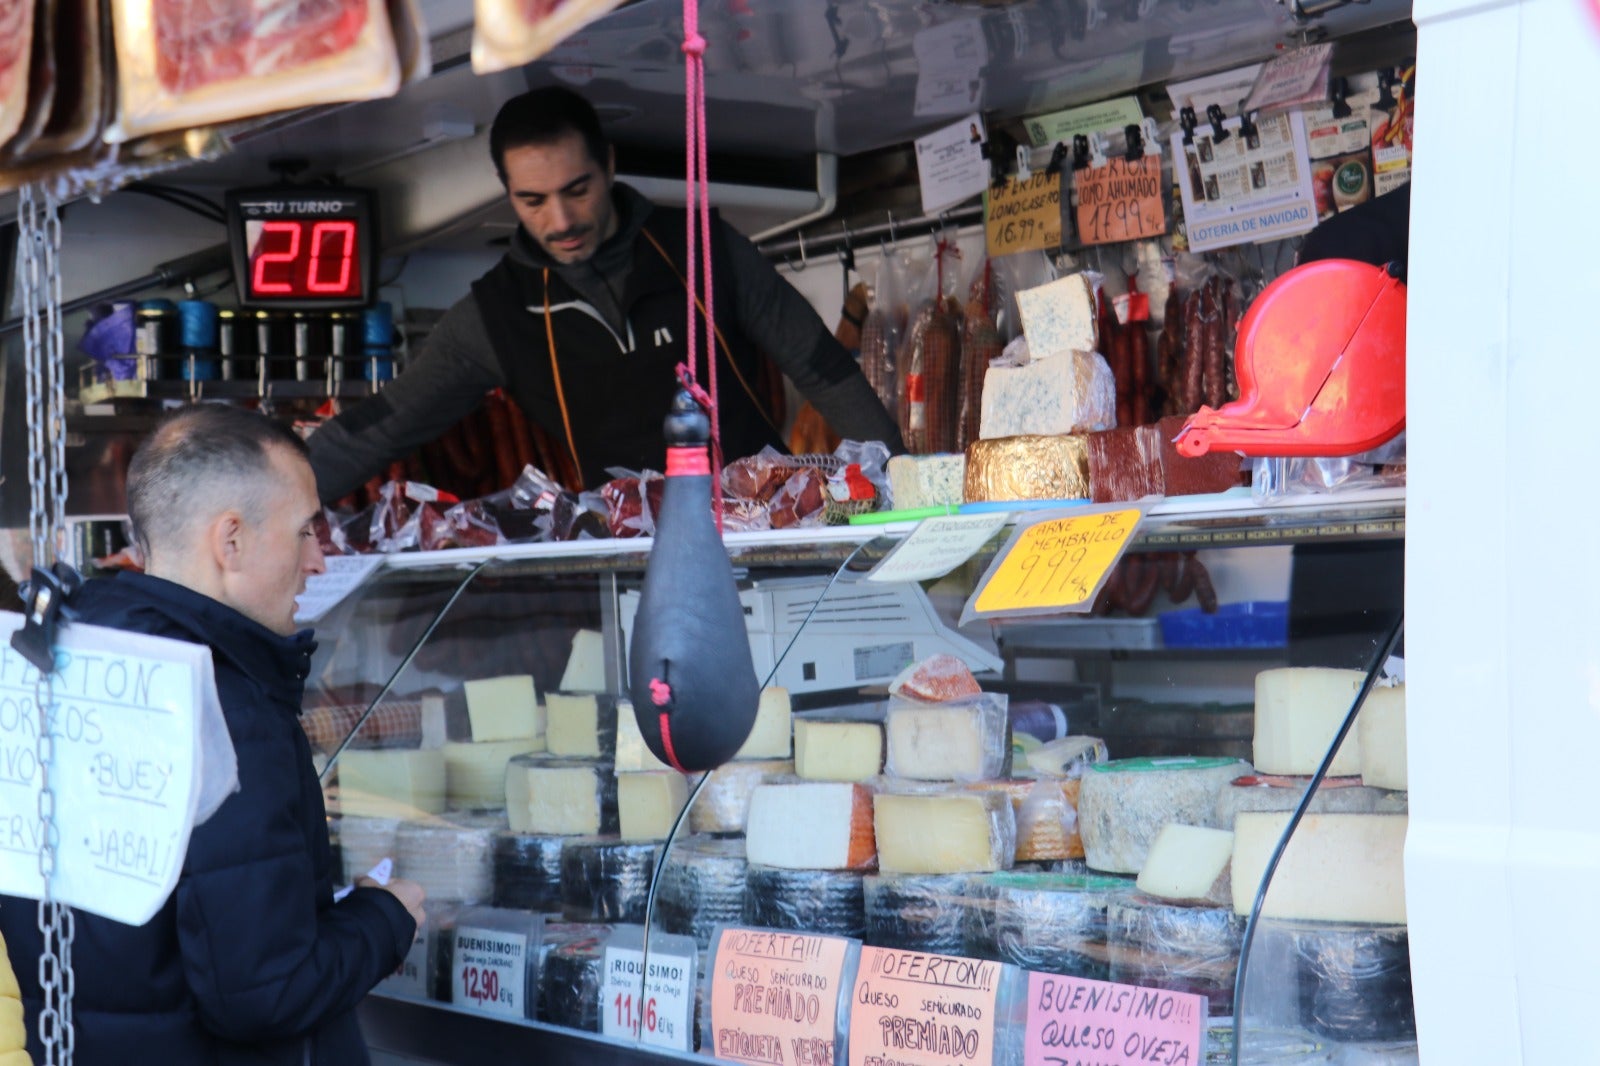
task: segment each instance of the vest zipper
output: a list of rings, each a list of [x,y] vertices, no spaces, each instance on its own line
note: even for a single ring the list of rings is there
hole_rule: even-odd
[[[623,340],[592,305],[584,301],[571,301],[552,305],[549,309],[551,313],[562,310],[575,310],[587,315],[607,330],[616,342],[621,354],[632,354],[636,349],[632,321],[627,319],[627,342],[625,346]],[[532,315],[543,315],[544,309],[540,307],[530,306],[525,309]]]

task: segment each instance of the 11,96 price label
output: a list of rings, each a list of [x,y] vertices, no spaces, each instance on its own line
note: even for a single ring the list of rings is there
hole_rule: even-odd
[[[1064,612],[1088,610],[1104,580],[1132,540],[1144,512],[1137,506],[1085,513],[1076,511],[1071,517],[1043,517],[1028,525],[1019,527],[991,565],[979,587],[962,612],[961,625],[978,617],[1053,611]]]
[[[651,935],[648,968],[642,949],[642,930],[635,927],[619,927],[605,949],[601,1002],[602,1034],[688,1052],[693,1046],[693,1015],[697,974],[697,947],[692,938],[656,933]]]

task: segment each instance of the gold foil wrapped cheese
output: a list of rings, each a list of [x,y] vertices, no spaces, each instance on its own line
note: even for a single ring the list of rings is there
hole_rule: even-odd
[[[975,441],[968,447],[965,482],[965,499],[969,502],[1051,499],[1087,499],[1090,495],[1087,448],[1083,437],[1027,435]]]

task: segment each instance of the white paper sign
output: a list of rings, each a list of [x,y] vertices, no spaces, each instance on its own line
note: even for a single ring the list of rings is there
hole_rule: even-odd
[[[690,938],[654,932],[650,938],[649,973],[641,983],[645,965],[642,945],[642,928],[621,926],[614,934],[605,951],[600,1004],[603,1035],[683,1051],[693,1051],[693,1013],[698,972],[695,940]]]
[[[330,556],[325,558],[326,572],[307,578],[305,591],[297,598],[295,621],[304,625],[317,621],[355,591],[373,571],[383,564],[384,556],[377,554]]]
[[[1329,42],[1296,49],[1273,58],[1264,64],[1244,105],[1244,110],[1253,111],[1311,104],[1327,99],[1333,43]]]
[[[452,975],[453,1001],[457,1005],[517,1018],[527,1017],[527,976],[528,944],[526,935],[497,929],[462,926],[456,928]]]
[[[74,623],[59,630],[49,729],[56,742],[50,776],[58,835],[54,897],[76,908],[127,924],[142,925],[157,913],[175,888],[197,816],[210,814],[238,784],[231,744],[203,767],[202,721],[209,712],[219,716],[210,650],[202,645]],[[0,612],[0,893],[36,899],[43,893],[38,854],[43,842],[38,800],[43,778],[37,752],[40,717],[35,700],[38,672],[9,643],[11,633],[22,626],[21,615]]]
[[[1009,516],[1005,513],[943,516],[926,519],[865,576],[867,580],[883,582],[925,581],[942,577],[972,557],[1005,523]]]
[[[1192,143],[1185,146],[1181,132],[1172,136],[1175,179],[1181,191],[1189,250],[1199,252],[1247,243],[1275,240],[1311,230],[1318,220],[1303,112],[1295,111],[1259,117],[1254,134],[1247,137],[1238,118],[1223,122],[1226,139],[1217,140],[1209,123],[1202,123],[1194,134]]]
[[[987,186],[989,169],[981,150],[986,137],[982,117],[975,113],[936,132],[917,139],[915,147],[924,213],[933,213],[983,193]]]
[[[964,114],[979,109],[983,88],[982,73],[989,57],[981,20],[974,18],[944,23],[918,31],[913,38],[913,49],[917,62],[917,80],[913,113],[920,118]]]

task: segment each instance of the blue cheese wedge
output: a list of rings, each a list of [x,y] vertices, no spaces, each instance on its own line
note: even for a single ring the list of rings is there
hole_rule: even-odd
[[[1092,282],[1086,274],[1079,273],[1018,293],[1018,311],[1030,351],[1035,359],[1072,352],[1092,352],[1098,350],[1098,320],[1095,294]]]
[[[890,459],[887,467],[894,509],[902,510],[962,503],[966,462],[964,454],[937,454],[924,456],[898,456]]]
[[[990,367],[985,374],[980,416],[980,438],[989,439],[1029,435],[1049,436],[1091,432],[1115,426],[1115,382],[1107,363],[1093,352],[1073,352],[1034,361],[1024,367]]]

